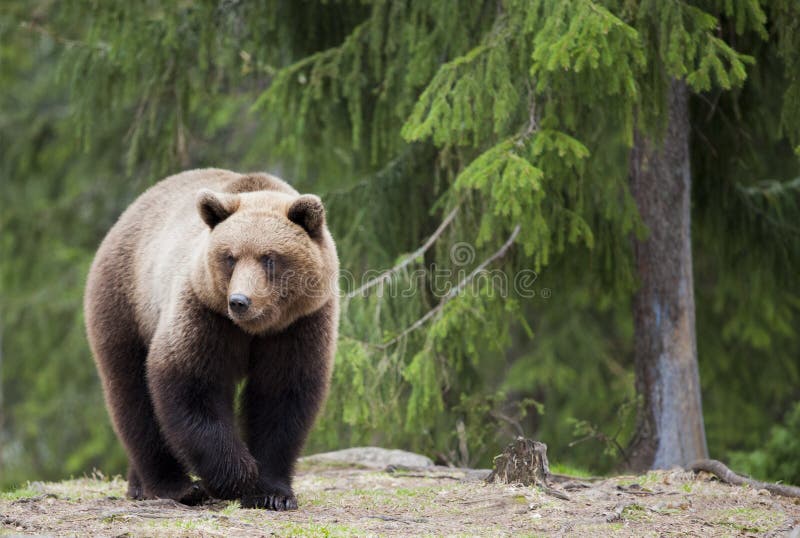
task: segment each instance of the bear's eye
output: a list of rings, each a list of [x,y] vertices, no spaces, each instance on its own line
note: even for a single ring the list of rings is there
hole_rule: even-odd
[[[273,275],[275,271],[275,261],[273,257],[269,255],[262,256],[260,261],[266,272],[269,276]]]
[[[236,262],[236,258],[231,254],[227,254],[225,257],[225,263],[227,267],[231,269],[235,266]]]

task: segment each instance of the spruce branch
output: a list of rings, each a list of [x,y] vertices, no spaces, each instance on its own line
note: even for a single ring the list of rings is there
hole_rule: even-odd
[[[401,271],[415,260],[427,252],[454,219],[460,207],[456,206],[447,216],[436,230],[422,246],[407,256],[398,264],[382,273],[346,295],[347,299],[350,299],[364,293],[367,290],[390,279],[391,276]]]
[[[507,240],[496,252],[486,259],[471,272],[460,281],[455,288],[451,289],[443,298],[436,307],[430,310],[396,336],[384,343],[376,346],[380,349],[385,349],[400,341],[409,334],[419,328],[436,315],[441,312],[447,303],[455,297],[481,272],[492,263],[506,254],[514,242],[521,229],[521,225],[517,224]]]
[[[301,86],[318,87],[324,78],[333,79],[338,75],[339,65],[346,54],[353,54],[371,24],[369,19],[355,27],[351,33],[338,45],[305,57],[273,73],[268,87],[256,100],[250,107],[251,112],[266,109],[269,105],[276,106],[284,104],[291,86],[299,81],[298,75],[306,69],[310,69],[308,75],[302,77]]]

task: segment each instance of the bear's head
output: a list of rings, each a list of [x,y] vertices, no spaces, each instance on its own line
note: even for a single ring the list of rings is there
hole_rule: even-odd
[[[281,330],[300,318],[317,310],[337,293],[338,263],[334,244],[325,224],[325,212],[320,199],[313,195],[294,195],[273,191],[259,191],[234,194],[203,189],[197,194],[197,209],[209,232],[205,251],[200,262],[204,276],[201,297],[213,309],[227,316],[247,333],[258,334]]]

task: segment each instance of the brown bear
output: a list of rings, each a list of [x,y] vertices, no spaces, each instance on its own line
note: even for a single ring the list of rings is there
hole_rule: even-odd
[[[199,503],[207,495],[222,499],[240,499],[242,506],[284,510],[298,507],[291,486],[294,464],[329,386],[338,325],[338,258],[319,197],[300,194],[285,182],[267,174],[242,174],[216,169],[202,169],[170,176],[143,193],[122,215],[102,242],[89,272],[84,304],[88,337],[101,378],[110,416],[129,457],[128,495],[134,499],[170,498],[189,504]],[[244,378],[240,417],[243,441],[237,434],[234,406],[236,384]],[[188,473],[200,477],[195,484]]]

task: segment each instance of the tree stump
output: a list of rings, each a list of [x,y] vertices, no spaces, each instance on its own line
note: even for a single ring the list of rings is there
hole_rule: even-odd
[[[544,443],[518,436],[517,439],[507,446],[502,453],[493,459],[494,467],[492,472],[486,480],[490,483],[519,484],[539,487],[546,493],[565,500],[569,499],[567,495],[550,487],[549,482],[551,476],[547,456],[547,447]]]
[[[501,454],[493,459],[494,468],[487,481],[510,484],[517,483],[528,486],[539,485],[546,485],[550,475],[548,459],[546,454],[547,448],[546,444],[519,436],[517,439],[508,445]]]

